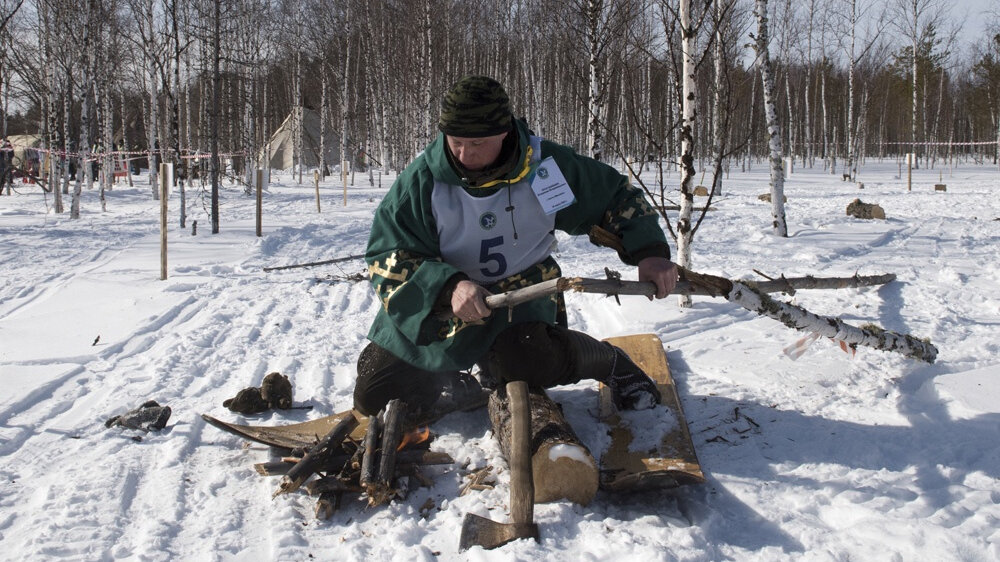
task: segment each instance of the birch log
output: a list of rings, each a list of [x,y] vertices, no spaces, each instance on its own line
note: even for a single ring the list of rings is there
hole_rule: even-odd
[[[783,291],[797,280],[781,278],[756,285],[751,282],[733,281],[720,277],[683,270],[686,280],[678,283],[673,293],[684,291],[693,294],[722,297],[751,311],[777,320],[794,329],[814,333],[841,341],[854,348],[858,345],[895,352],[930,363],[934,362],[938,350],[928,341],[870,326],[862,328],[852,326],[839,319],[816,315],[800,307],[772,299],[765,293]],[[655,294],[655,286],[649,282],[625,281],[613,279],[594,279],[561,277],[524,288],[487,297],[486,304],[491,308],[511,307],[544,296],[560,292],[574,291],[615,295],[643,295],[648,297]],[[889,282],[895,278],[891,273],[879,276],[858,277],[824,280],[808,277],[802,279],[804,285],[859,286]]]
[[[935,361],[938,349],[928,342],[909,335],[896,333],[873,326],[859,328],[846,323],[837,318],[823,317],[810,312],[799,306],[774,300],[762,292],[740,282],[734,282],[732,291],[725,297],[730,301],[758,314],[770,317],[794,329],[817,334],[848,344],[852,349],[859,345],[894,352],[930,363]]]

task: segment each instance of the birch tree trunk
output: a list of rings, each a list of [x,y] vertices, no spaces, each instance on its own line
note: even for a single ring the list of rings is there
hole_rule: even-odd
[[[941,120],[945,83],[945,69],[941,67],[939,82],[937,106],[932,129],[930,140],[936,143],[940,140],[939,128]],[[931,152],[931,160],[930,165],[933,170],[939,152],[939,148],[936,144],[934,148]]]
[[[326,153],[328,149],[326,144],[328,113],[328,73],[326,70],[327,64],[324,60],[321,65],[320,106],[320,136],[319,141],[320,151],[318,164],[319,166],[319,173],[322,178],[326,178],[327,174],[327,168]]]
[[[46,98],[46,112],[48,137],[46,146],[52,151],[57,149],[57,102],[56,63],[53,48],[53,33],[58,20],[58,15],[55,10],[50,11],[48,3],[42,2],[39,6],[39,13],[41,36],[43,43],[44,74],[47,87]],[[65,212],[58,170],[58,159],[56,153],[51,151],[48,156],[48,179],[53,198],[53,211],[60,214]]]
[[[219,140],[221,92],[221,0],[214,0],[213,5],[211,41],[212,94],[210,116],[210,140],[211,147],[210,164],[211,186],[211,234],[218,234],[220,230],[220,217],[219,198],[221,165],[219,151]]]
[[[181,171],[182,157],[180,139],[180,111],[179,98],[180,92],[181,44],[178,8],[178,0],[171,0],[169,5],[173,39],[173,77],[172,91],[169,96],[172,149],[173,149],[175,171],[172,175],[177,184],[179,192],[179,227],[186,228],[186,206],[185,179]]]
[[[697,34],[692,25],[691,10],[691,0],[679,0],[679,20],[681,36],[682,66],[681,84],[682,94],[680,207],[677,225],[677,242],[678,264],[685,269],[691,269],[691,245],[692,239],[691,218],[693,203],[693,189],[692,185],[696,172],[694,165],[694,129],[696,117],[696,90],[695,45]],[[688,309],[692,303],[690,295],[679,295],[678,306]]]
[[[83,18],[83,33],[81,57],[83,70],[81,96],[80,132],[78,149],[79,163],[71,207],[71,219],[80,219],[80,202],[82,187],[85,183],[90,188],[92,184],[91,166],[89,160],[91,153],[91,145],[90,130],[92,125],[91,118],[91,113],[93,106],[93,28],[94,0],[86,0]]]
[[[304,112],[301,87],[302,76],[301,75],[301,49],[297,49],[295,55],[293,83],[294,95],[293,123],[294,127],[293,144],[293,150],[295,166],[293,170],[293,175],[297,177],[297,183],[302,184],[303,168],[303,140]]]
[[[604,0],[586,0],[586,24],[588,48],[588,90],[587,103],[589,119],[587,125],[587,138],[591,157],[600,162],[603,158],[603,138],[601,128],[601,118],[604,112],[603,79],[603,71],[600,53],[600,21],[604,6]]]
[[[913,165],[914,169],[919,169],[918,146],[918,77],[919,22],[918,0],[912,0],[913,32],[911,36],[911,41],[912,55],[911,59],[912,89],[912,106],[911,110],[912,114],[911,129],[913,148]]]
[[[424,63],[424,78],[421,85],[422,103],[424,108],[423,115],[423,135],[428,143],[435,137],[431,122],[432,90],[434,75],[434,60],[432,48],[432,39],[431,0],[425,0],[423,14],[422,54]]]
[[[791,76],[793,68],[791,57],[791,40],[794,14],[792,10],[792,0],[786,0],[784,12],[785,25],[781,48],[781,55],[784,60],[786,67],[784,74],[785,101],[786,99],[788,141],[787,145],[789,158],[789,174],[794,164],[796,153],[795,145],[796,138],[795,125],[796,117],[793,105],[794,99],[791,88]]]
[[[835,165],[831,153],[829,143],[830,137],[828,129],[829,124],[828,111],[828,105],[826,92],[827,72],[825,65],[821,72],[820,93],[821,105],[823,150],[822,156],[825,161],[825,166],[828,166],[831,174],[835,174]]]
[[[805,66],[805,78],[803,90],[804,117],[805,159],[811,169],[814,163],[814,142],[812,126],[811,90],[814,66],[813,61],[813,40],[815,12],[817,0],[809,0],[809,12],[807,30],[807,42]]]
[[[149,35],[144,55],[149,84],[149,111],[147,116],[148,120],[146,127],[147,135],[147,160],[149,168],[149,178],[153,200],[157,201],[161,198],[158,183],[158,151],[157,134],[159,121],[158,110],[158,102],[159,94],[157,84],[155,50],[156,50],[155,39],[156,28],[154,18],[154,7],[153,0],[146,0],[144,14]]]
[[[348,8],[345,18],[344,32],[346,45],[344,59],[341,108],[342,127],[341,128],[341,176],[345,193],[344,205],[346,206],[346,175],[347,171],[343,167],[347,165],[347,155],[349,102],[349,84],[350,80],[349,73],[352,45],[351,33],[353,22],[352,22],[350,10]]]
[[[850,27],[850,37],[848,63],[849,63],[848,74],[847,121],[846,144],[848,148],[846,159],[845,173],[849,175],[851,180],[855,180],[855,163],[854,159],[855,153],[854,101],[855,97],[854,91],[856,62],[855,61],[857,14],[856,0],[850,0],[850,13],[849,17]]]
[[[762,87],[769,140],[771,186],[770,190],[774,233],[782,237],[787,237],[787,227],[784,206],[784,176],[782,162],[783,152],[781,135],[774,98],[774,85],[769,54],[767,0],[756,0],[757,33],[755,46],[762,82]]]
[[[72,144],[70,140],[70,116],[73,103],[72,80],[69,68],[66,68],[64,81],[63,104],[63,143],[62,150],[63,154],[62,165],[62,189],[64,194],[69,194],[70,172],[70,168],[72,153]],[[71,196],[70,202],[71,212],[72,213],[73,200]]]
[[[711,194],[720,196],[722,181],[721,172],[725,139],[724,134],[722,113],[726,111],[723,93],[725,74],[724,32],[725,26],[726,11],[733,3],[716,0],[715,5],[715,42],[713,48],[713,84],[712,105],[713,109],[711,122],[712,144],[713,176]]]

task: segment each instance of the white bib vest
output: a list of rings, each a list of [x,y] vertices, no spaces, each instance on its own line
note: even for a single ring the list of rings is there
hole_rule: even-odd
[[[483,197],[473,196],[461,187],[436,181],[432,193],[432,210],[437,226],[443,260],[479,283],[490,284],[520,272],[548,257],[557,248],[554,232],[555,214],[546,215],[527,178],[517,183],[502,187],[494,194]],[[533,164],[538,163],[540,140],[533,139]]]

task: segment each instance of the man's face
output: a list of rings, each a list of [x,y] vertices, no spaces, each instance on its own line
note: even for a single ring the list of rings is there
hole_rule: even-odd
[[[466,169],[472,171],[480,170],[494,163],[501,151],[504,138],[508,135],[509,131],[494,136],[473,138],[459,137],[446,135],[447,145],[455,159]]]

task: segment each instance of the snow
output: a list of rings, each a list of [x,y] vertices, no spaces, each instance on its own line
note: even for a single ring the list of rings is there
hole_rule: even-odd
[[[593,467],[595,462],[587,455],[584,449],[576,445],[566,444],[558,444],[551,447],[548,454],[550,462],[556,462],[562,459],[567,459]]]
[[[450,415],[434,425],[434,448],[453,455],[456,465],[427,470],[434,484],[388,506],[367,510],[361,501],[347,501],[329,521],[315,519],[312,499],[302,492],[270,499],[278,481],[257,475],[251,465],[271,459],[272,452],[204,424],[199,413],[244,423],[275,424],[308,420],[350,407],[357,355],[378,305],[368,284],[347,279],[364,269],[361,261],[264,273],[261,268],[363,253],[372,214],[391,178],[372,188],[364,177],[348,190],[347,206],[335,177],[322,184],[323,211],[317,214],[313,187],[277,173],[264,196],[264,237],[254,236],[254,200],[235,185],[223,186],[221,232],[212,236],[201,192],[189,191],[189,218],[198,220],[198,235],[177,224],[177,198],[170,200],[169,279],[159,280],[159,211],[144,176],[107,194],[107,212],[101,213],[96,191],[84,191],[80,221],[50,213],[38,187],[18,184],[15,195],[0,197],[0,538],[2,560],[685,560],[1000,560],[1000,292],[1000,200],[996,167],[965,164],[916,172],[911,193],[894,162],[869,162],[862,170],[863,191],[817,167],[797,169],[786,183],[789,238],[771,234],[770,205],[756,198],[767,190],[767,168],[762,162],[746,173],[734,170],[694,242],[694,270],[734,278],[759,278],[754,274],[833,277],[895,273],[898,280],[880,287],[806,291],[782,297],[817,313],[931,339],[940,352],[934,365],[863,347],[852,357],[826,338],[813,342],[796,361],[781,351],[806,336],[719,298],[694,297],[694,307],[680,310],[674,297],[651,302],[644,298],[567,294],[570,324],[597,337],[652,332],[664,342],[707,483],[663,492],[620,497],[601,492],[588,508],[562,502],[535,506],[542,542],[518,541],[497,550],[458,552],[458,533],[466,512],[507,522],[509,476],[484,411]],[[291,377],[297,402],[314,408],[241,417],[221,407],[222,401],[277,370]],[[608,440],[596,417],[598,388],[587,382],[551,391],[584,441],[598,455]],[[634,279],[635,272],[582,238],[561,237],[558,257],[566,275],[600,277],[607,265]],[[150,399],[174,409],[166,430],[144,434],[102,423]],[[497,487],[459,496],[465,473],[491,464],[496,472]],[[884,207],[888,220],[864,221],[845,216],[846,204],[858,198]],[[947,192],[933,191],[942,174]]]

